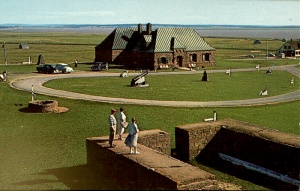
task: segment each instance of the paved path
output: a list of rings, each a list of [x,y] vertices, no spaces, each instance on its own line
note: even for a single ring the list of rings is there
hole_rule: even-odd
[[[150,105],[159,106],[182,107],[230,107],[245,106],[264,105],[284,102],[288,102],[300,99],[300,90],[280,95],[275,96],[271,96],[253,99],[242,100],[220,101],[208,101],[204,102],[190,101],[170,101],[148,100],[133,99],[121,98],[116,98],[99,96],[89,95],[61,90],[52,89],[43,86],[43,82],[44,83],[50,80],[57,79],[67,78],[86,77],[92,77],[107,76],[116,77],[120,75],[119,73],[109,73],[91,72],[87,73],[58,74],[48,75],[37,75],[33,77],[17,78],[11,81],[10,85],[14,88],[30,92],[33,84],[35,94],[41,94],[58,97],[62,97],[72,99],[76,99],[92,101],[112,103],[121,104],[131,104]],[[278,66],[273,69],[276,70],[284,70],[296,75],[299,79],[300,75],[300,70],[292,65],[288,65],[286,66]],[[203,71],[181,71],[179,72],[170,72],[150,73],[147,75],[163,75],[182,74],[186,74],[203,73]],[[254,71],[257,69],[231,69],[232,72],[250,71]],[[207,70],[207,74],[208,73],[226,72],[226,70]],[[139,74],[130,73],[128,77],[134,77]],[[266,68],[261,68],[261,70],[266,70]]]

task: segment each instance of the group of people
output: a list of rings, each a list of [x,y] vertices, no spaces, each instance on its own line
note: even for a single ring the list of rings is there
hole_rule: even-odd
[[[129,133],[124,142],[126,146],[130,148],[130,154],[140,154],[137,150],[137,144],[139,129],[137,123],[136,118],[132,118],[130,123],[127,122],[124,108],[122,107],[121,107],[118,113],[118,115],[116,109],[112,109],[110,114],[108,118],[110,132],[109,139],[109,143],[110,147],[115,147],[115,145],[113,144],[116,134],[118,134],[118,138],[119,140],[123,140],[122,136],[125,131],[125,130],[128,126],[129,132]],[[116,113],[117,115],[117,119],[116,118]]]

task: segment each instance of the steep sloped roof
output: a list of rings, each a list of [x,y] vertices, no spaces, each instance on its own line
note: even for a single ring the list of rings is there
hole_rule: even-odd
[[[300,48],[300,41],[289,41],[289,43],[293,48],[295,50],[299,50]]]
[[[172,52],[171,42],[174,37],[174,44],[173,48],[176,49],[176,48],[185,49],[186,51],[207,50],[216,50],[208,44],[204,40],[194,29],[190,28],[158,28],[157,30],[157,34],[155,47],[154,52]]]
[[[128,39],[129,40],[134,32],[137,31],[137,28],[116,28],[115,33],[115,35],[113,43],[112,49],[125,49],[128,42],[126,39]]]
[[[151,35],[143,35],[145,41],[147,46],[155,39],[155,45],[153,49],[147,51],[160,52],[173,52],[174,49],[185,49],[186,51],[209,50],[216,50],[208,44],[204,40],[194,29],[190,28],[158,28],[156,31],[156,39]],[[112,49],[116,50],[117,49],[121,50],[125,49],[132,36],[138,29],[136,28],[116,28],[114,38]]]
[[[299,50],[300,48],[300,41],[288,41],[284,43],[279,49],[279,50],[283,48],[285,46],[289,45],[295,50]]]

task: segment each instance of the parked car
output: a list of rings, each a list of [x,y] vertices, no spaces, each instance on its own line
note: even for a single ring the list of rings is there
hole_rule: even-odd
[[[107,67],[105,63],[101,62],[97,62],[94,64],[95,65],[91,67],[92,72],[93,71],[96,71],[107,70]]]
[[[249,58],[254,58],[256,56],[249,54],[251,55],[247,55],[244,57]]]
[[[60,64],[56,64],[55,67],[57,71],[55,72],[60,73],[69,73],[73,72],[73,68],[68,66],[68,64],[62,63],[58,63]]]
[[[44,73],[51,74],[55,73],[56,70],[55,65],[49,64],[41,64],[43,65],[38,65],[36,69],[37,69],[38,73]]]

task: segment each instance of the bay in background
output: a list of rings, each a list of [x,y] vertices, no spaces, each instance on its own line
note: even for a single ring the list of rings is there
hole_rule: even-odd
[[[193,28],[200,36],[205,37],[219,37],[242,38],[255,38],[278,39],[288,39],[300,40],[300,26],[254,26],[232,25],[170,25],[152,24],[152,30],[163,27],[184,27]],[[0,32],[65,32],[76,33],[99,34],[109,34],[116,28],[130,28],[137,27],[137,25],[130,24],[108,25],[26,25],[9,24],[5,25],[0,25]],[[143,26],[144,30],[146,26],[145,23]]]

